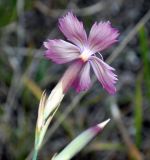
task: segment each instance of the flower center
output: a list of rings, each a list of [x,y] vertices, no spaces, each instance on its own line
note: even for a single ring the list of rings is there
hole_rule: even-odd
[[[89,61],[88,60],[91,55],[90,50],[86,49],[83,49],[85,50],[81,53],[80,57],[83,62]]]

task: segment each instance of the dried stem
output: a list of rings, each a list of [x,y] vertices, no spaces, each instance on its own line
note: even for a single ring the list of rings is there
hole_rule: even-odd
[[[110,103],[111,105],[111,112],[114,119],[120,132],[125,143],[129,153],[130,157],[135,159],[138,160],[142,160],[142,158],[141,154],[134,144],[133,144],[131,139],[125,127],[121,118],[121,114],[117,105],[114,101],[113,99]]]

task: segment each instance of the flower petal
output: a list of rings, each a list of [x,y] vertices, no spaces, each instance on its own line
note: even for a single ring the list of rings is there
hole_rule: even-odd
[[[104,62],[100,59],[94,56],[91,56],[90,61],[91,64],[94,71],[96,75],[96,76],[101,83],[104,89],[105,88],[110,94],[114,94],[116,91],[116,89],[114,85],[116,83],[117,79],[117,75],[114,74],[113,71],[116,70]]]
[[[109,21],[107,22],[101,22],[97,24],[98,23],[94,23],[90,31],[89,37],[88,39],[88,43],[91,50],[95,53],[99,51],[101,51],[105,49],[112,44],[117,41],[117,38],[119,34],[117,30],[111,27],[111,25]]]
[[[78,20],[76,16],[74,16],[70,11],[67,15],[62,18],[59,19],[59,27],[62,32],[67,38],[69,40],[78,46],[82,51],[83,46],[87,41],[87,36],[83,26],[83,23]]]
[[[76,90],[77,92],[84,91],[90,88],[91,84],[90,71],[90,63],[88,62],[85,64],[84,65],[81,71],[80,70],[80,75],[79,73],[78,79],[77,77],[73,84],[73,86]]]
[[[80,54],[78,47],[77,47],[74,45],[65,41],[61,40],[57,39],[59,40],[48,40],[48,42],[44,42],[44,45],[47,49],[46,53],[45,51],[45,56],[49,59],[50,59],[56,63],[61,64],[69,62],[74,60],[78,58]]]

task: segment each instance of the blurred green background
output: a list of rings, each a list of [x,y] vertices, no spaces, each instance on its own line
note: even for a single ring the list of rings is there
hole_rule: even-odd
[[[34,145],[34,133],[37,115],[38,105],[43,89],[49,94],[63,74],[68,65],[58,65],[51,62],[44,58],[43,54],[44,52],[43,41],[49,38],[64,38],[57,26],[59,17],[63,15],[69,10],[73,11],[84,23],[87,32],[89,32],[90,28],[95,21],[105,21],[110,20],[113,26],[120,31],[119,42],[102,53],[104,60],[111,64],[116,70],[119,80],[117,84],[117,95],[111,96],[103,90],[97,80],[89,91],[78,94],[72,89],[67,94],[62,103],[49,128],[46,138],[46,143],[40,152],[39,159],[45,160],[50,158],[57,152],[58,152],[80,133],[91,126],[111,117],[111,121],[105,129],[102,135],[96,137],[86,148],[73,158],[73,160],[133,160],[150,160],[150,0],[54,0],[0,0],[0,160],[17,160],[30,159],[30,154]]]

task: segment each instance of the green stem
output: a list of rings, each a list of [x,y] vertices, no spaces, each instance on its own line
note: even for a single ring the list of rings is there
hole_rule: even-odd
[[[38,154],[38,150],[34,149],[34,152],[32,160],[37,160]]]

